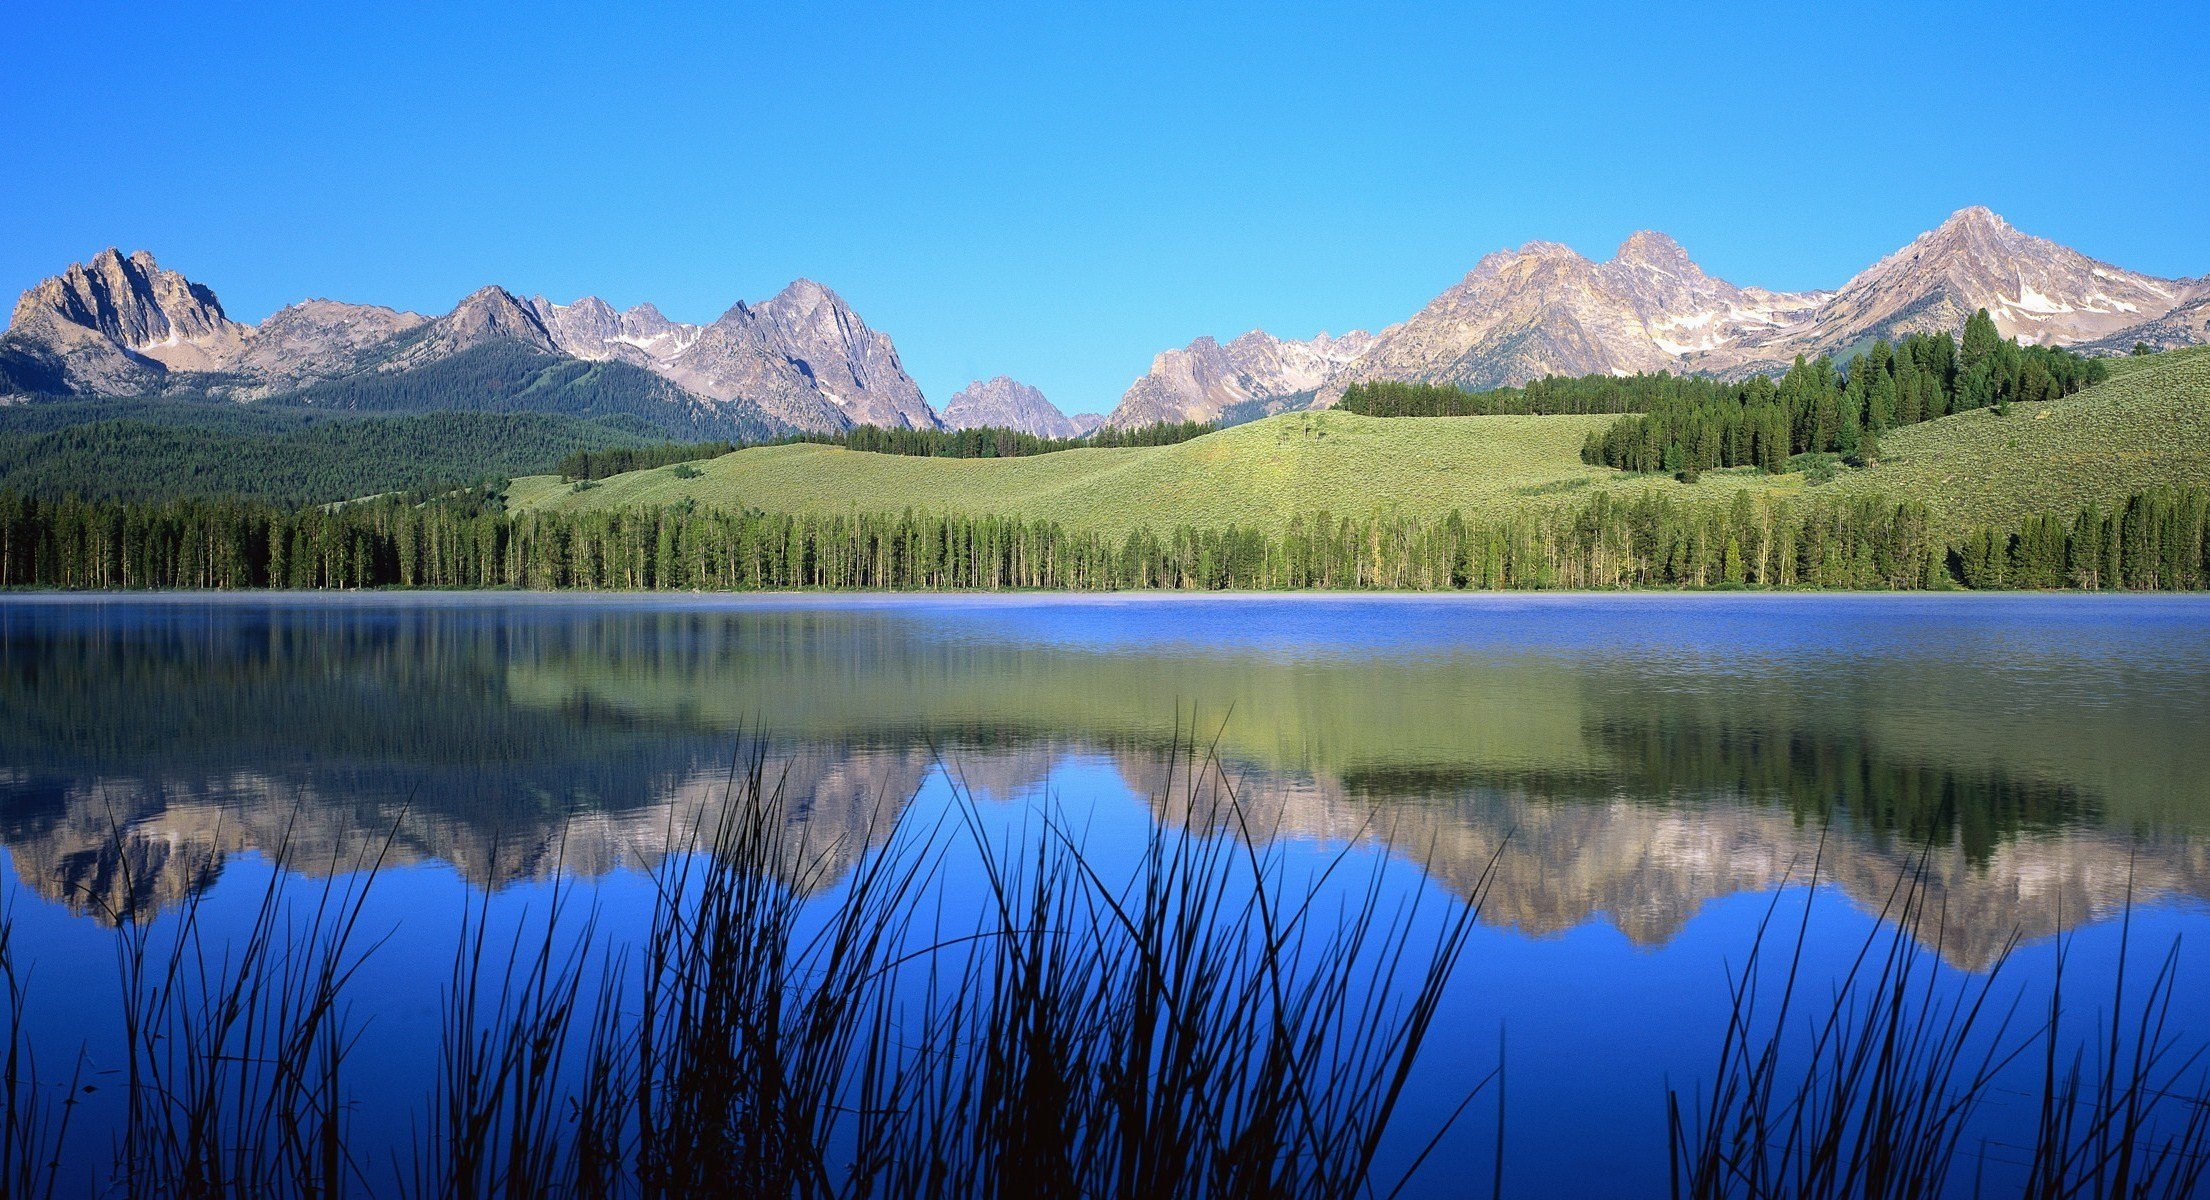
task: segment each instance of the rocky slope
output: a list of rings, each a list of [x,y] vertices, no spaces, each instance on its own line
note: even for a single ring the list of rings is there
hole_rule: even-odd
[[[429,322],[427,317],[377,306],[352,304],[324,299],[310,299],[282,308],[255,327],[240,356],[229,366],[279,387],[339,376],[363,369],[373,348]]]
[[[1374,345],[1374,337],[1360,330],[1337,337],[1324,333],[1305,341],[1283,340],[1255,329],[1223,345],[1210,337],[1201,337],[1184,348],[1160,353],[1147,373],[1130,387],[1103,425],[1125,429],[1160,423],[1216,420],[1233,408],[1260,415],[1268,404],[1296,405]]]
[[[1515,385],[1543,376],[1678,370],[1684,357],[1721,351],[1746,337],[1770,338],[1806,324],[1826,297],[1823,293],[1778,293],[1734,285],[1704,273],[1670,237],[1646,230],[1632,235],[1608,262],[1595,263],[1562,244],[1539,241],[1485,256],[1464,279],[1403,323],[1383,332],[1370,350],[1329,380],[1321,398],[1331,403],[1350,381],[1377,379],[1447,383],[1478,389]]]
[[[986,381],[974,381],[954,395],[942,412],[943,423],[954,430],[987,427],[1013,429],[1041,437],[1072,438],[1087,432],[1049,401],[1040,390],[1002,375]]]
[[[673,322],[648,303],[620,312],[593,296],[563,305],[486,286],[437,318],[318,298],[281,309],[257,328],[229,320],[212,290],[158,267],[150,254],[108,250],[25,292],[0,343],[0,393],[105,396],[145,395],[172,389],[209,390],[249,400],[344,378],[419,370],[487,346],[515,348],[553,360],[617,361],[652,372],[682,389],[684,402],[755,407],[782,426],[828,432],[862,423],[936,429],[942,425],[901,363],[889,337],[867,326],[833,290],[802,279],[758,307],[739,303],[707,326]]]
[[[2081,347],[2086,353],[2119,355],[2131,353],[2137,344],[2146,344],[2150,349],[2159,351],[2210,344],[2210,277],[2192,282],[2192,290],[2201,293],[2198,297],[2153,320],[2127,328]]]
[[[2205,292],[2199,282],[2161,279],[2103,263],[2053,241],[2023,233],[1985,207],[1960,209],[1937,227],[1858,274],[1819,306],[1808,323],[1788,330],[1743,339],[1699,366],[1741,373],[1786,365],[1796,354],[1843,353],[1874,338],[1959,329],[1975,310],[1986,307],[2001,334],[2024,342],[2066,346],[2090,343],[2160,319]]]

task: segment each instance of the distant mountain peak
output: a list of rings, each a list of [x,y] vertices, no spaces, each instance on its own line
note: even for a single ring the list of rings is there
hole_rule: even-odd
[[[969,384],[953,396],[942,412],[943,423],[954,430],[989,427],[1014,429],[1040,437],[1067,438],[1078,436],[1084,431],[1034,387],[1002,374]]]
[[[1334,336],[1324,334],[1302,341],[1280,339],[1255,329],[1223,345],[1210,335],[1197,337],[1185,347],[1158,353],[1147,373],[1132,385],[1104,424],[1118,429],[1160,423],[1216,420],[1229,410],[1269,409],[1308,400],[1326,381],[1370,346],[1374,338],[1360,331]]]
[[[1616,250],[1612,262],[1646,266],[1669,271],[1679,271],[1691,269],[1693,265],[1685,249],[1669,235],[1653,230],[1642,230],[1631,234]]]
[[[2000,229],[2011,228],[2006,220],[1988,207],[1981,205],[1971,205],[1956,210],[1939,225],[1937,230],[1949,230],[1973,227]]]

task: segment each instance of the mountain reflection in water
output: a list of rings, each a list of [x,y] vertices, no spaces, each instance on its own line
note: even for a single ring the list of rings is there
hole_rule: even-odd
[[[1541,935],[1604,919],[1641,944],[1667,942],[1707,900],[1803,880],[1829,824],[1820,872],[1861,905],[1876,908],[1916,847],[1930,839],[1948,960],[1981,968],[2017,933],[2038,938],[2156,897],[2210,898],[2210,745],[2210,638],[2192,601],[1707,598],[1511,602],[1298,601],[775,604],[557,603],[485,600],[7,602],[0,611],[0,835],[25,886],[100,920],[137,916],[210,886],[231,856],[289,843],[288,861],[305,869],[396,828],[395,860],[448,862],[475,885],[647,866],[717,810],[737,743],[755,729],[768,738],[790,802],[787,871],[800,887],[832,884],[940,768],[992,803],[1057,788],[1069,763],[1108,762],[1134,796],[1169,797],[1174,745],[1194,726],[1238,781],[1251,837],[1383,841],[1461,894],[1492,869],[1483,921]],[[1156,820],[1211,828],[1222,818],[1153,801]]]

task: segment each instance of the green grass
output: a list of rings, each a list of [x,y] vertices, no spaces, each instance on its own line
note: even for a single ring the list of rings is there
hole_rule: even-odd
[[[1116,532],[1139,526],[1247,524],[1275,527],[1300,514],[1439,516],[1577,503],[1596,486],[1624,492],[1681,488],[1670,480],[1630,476],[1579,462],[1585,433],[1615,416],[1376,418],[1326,411],[1284,414],[1167,447],[1069,451],[1018,459],[940,459],[876,455],[810,445],[753,448],[698,465],[700,478],[683,481],[666,469],[611,477],[587,494],[573,495],[555,478],[516,480],[511,495],[516,507],[607,508],[668,505],[687,499],[720,507],[825,512],[900,510],[978,514],[1017,513]],[[1799,491],[1800,479],[1712,476],[1697,493],[1728,500],[1736,489]]]
[[[1616,416],[1372,418],[1336,411],[1284,414],[1167,447],[1070,451],[1019,459],[942,459],[878,455],[808,444],[753,448],[700,464],[695,479],[664,469],[612,476],[584,494],[551,477],[518,479],[509,495],[516,508],[597,509],[662,506],[687,501],[727,508],[817,512],[900,511],[1025,515],[1116,533],[1140,526],[1243,524],[1276,527],[1298,514],[1442,516],[1455,509],[1473,515],[1580,504],[1601,491],[1622,499],[1650,493],[1728,504],[1737,492],[1776,497],[1872,493],[1925,500],[1952,528],[2105,502],[2151,486],[2210,482],[2210,355],[2185,352],[2144,358],[2111,380],[2065,400],[2016,407],[2007,418],[1979,411],[1896,431],[1883,438],[1884,462],[1820,486],[1799,474],[1771,476],[1745,471],[1710,472],[1696,485],[1588,466],[1578,459],[1583,438]]]
[[[1875,469],[1847,474],[1827,487],[1844,492],[1869,492],[1924,500],[1951,525],[2009,522],[2038,511],[2070,515],[2089,502],[2105,504],[2151,487],[2210,484],[2210,354],[2174,354],[2061,400],[2015,406],[2007,417],[1981,410],[1894,432],[1882,438],[1884,459]]]
[[[2210,346],[2194,346],[2159,352],[2143,356],[2126,355],[2103,360],[2111,377],[2115,378],[2142,370],[2188,359],[2210,359]]]

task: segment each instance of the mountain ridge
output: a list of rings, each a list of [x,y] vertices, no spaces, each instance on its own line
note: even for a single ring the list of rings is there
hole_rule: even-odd
[[[621,312],[592,295],[564,305],[485,284],[436,317],[320,298],[287,305],[256,327],[229,319],[212,289],[159,266],[150,252],[107,249],[24,291],[0,340],[0,394],[101,398],[185,392],[246,400],[297,396],[310,403],[349,379],[387,392],[376,378],[423,370],[488,347],[552,360],[619,364],[658,376],[677,409],[676,423],[696,425],[698,410],[726,410],[736,425],[752,424],[754,414],[783,429],[834,433],[861,423],[934,429],[943,427],[886,335],[871,328],[829,287],[801,278],[758,306],[739,301],[705,326],[674,322],[648,302]]]
[[[1212,359],[1209,337],[1160,355],[1124,395],[1110,422],[1122,426],[1150,419],[1210,419],[1331,405],[1355,382],[1378,380],[1448,384],[1477,390],[1520,385],[1549,375],[1628,374],[1659,371],[1732,377],[1783,372],[1796,356],[1840,355],[1878,338],[1958,330],[1975,310],[1987,307],[2004,337],[2101,353],[2124,353],[2139,339],[2157,350],[2210,341],[2210,278],[2166,279],[2126,270],[2016,228],[1984,206],[1968,206],[1830,290],[1788,292],[1735,284],[1705,272],[1676,240],[1652,229],[1634,232],[1604,261],[1596,261],[1561,243],[1538,239],[1483,255],[1462,278],[1329,374],[1302,404],[1286,389],[1259,406],[1206,378],[1233,375]]]

